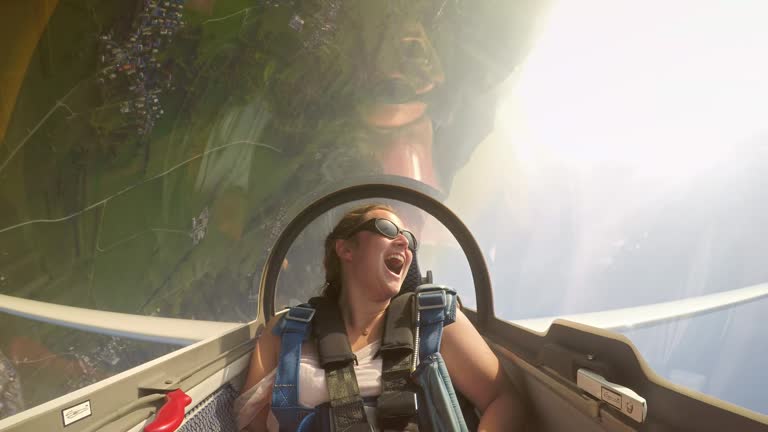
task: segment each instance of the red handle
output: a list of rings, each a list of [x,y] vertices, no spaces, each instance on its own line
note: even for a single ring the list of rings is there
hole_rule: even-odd
[[[185,413],[185,407],[191,403],[192,399],[180,389],[171,392],[166,395],[166,402],[159,410],[154,420],[144,428],[144,432],[172,432],[176,430],[183,421]]]

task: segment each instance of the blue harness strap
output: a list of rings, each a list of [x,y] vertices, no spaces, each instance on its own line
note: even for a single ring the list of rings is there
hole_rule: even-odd
[[[308,304],[303,304],[289,309],[274,331],[281,333],[281,350],[273,388],[271,409],[279,425],[281,432],[294,431],[298,430],[302,424],[306,427],[307,423],[311,422],[315,409],[300,406],[298,402],[299,388],[299,370],[302,342],[309,337],[310,324],[315,312],[314,308]]]
[[[430,425],[429,430],[437,430],[443,432],[469,432],[454,388],[442,356],[439,352],[444,325],[452,324],[456,318],[456,291],[447,287],[432,284],[419,286],[416,292],[417,300],[419,364],[411,376],[421,389],[419,404],[428,408],[419,410],[420,425]]]
[[[311,322],[315,314],[315,307],[310,304],[304,304],[290,308],[273,332],[281,335],[281,349],[274,384],[272,398],[272,412],[279,424],[279,432],[296,431],[314,431],[318,425],[330,424],[328,416],[330,412],[329,407],[306,407],[299,405],[299,372],[302,343],[310,338]],[[440,285],[425,284],[418,287],[415,293],[419,319],[417,323],[419,336],[418,349],[419,364],[435,353],[439,356],[443,327],[455,321],[456,313],[456,293],[453,289]]]
[[[454,322],[456,317],[456,291],[450,288],[442,285],[425,284],[418,287],[415,294],[417,299],[419,336],[419,363],[423,362],[427,357],[439,351],[442,337],[443,327]]]

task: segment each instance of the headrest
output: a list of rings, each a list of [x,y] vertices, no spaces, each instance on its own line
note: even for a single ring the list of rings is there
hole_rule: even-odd
[[[401,287],[400,294],[408,292],[415,292],[416,288],[423,283],[422,280],[422,275],[419,268],[417,257],[416,253],[413,253],[413,257],[412,262],[409,268],[405,278]]]

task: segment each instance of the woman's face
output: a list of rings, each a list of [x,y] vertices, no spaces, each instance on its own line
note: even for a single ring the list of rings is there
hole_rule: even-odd
[[[427,112],[426,95],[442,84],[445,79],[440,61],[421,23],[414,21],[406,21],[400,25],[390,27],[372,58],[370,78],[377,102],[365,106],[363,113],[365,123],[370,126],[374,151],[382,166],[384,173],[409,177],[440,189],[433,167],[432,149],[433,133],[431,120]]]
[[[342,258],[343,265],[348,269],[347,274],[355,286],[365,290],[368,298],[375,301],[386,301],[398,293],[412,261],[413,257],[405,237],[401,233],[393,240],[377,233],[368,231],[359,231],[355,236],[357,243],[349,242],[349,251]],[[374,210],[367,214],[365,220],[376,218],[384,218],[393,222],[402,229],[407,229],[397,215],[384,210]]]
[[[397,27],[386,30],[398,32],[397,34],[386,34],[372,59],[371,72],[372,87],[385,92],[378,97],[386,96],[393,97],[390,90],[397,88],[406,89],[416,99],[410,100],[399,100],[395,102],[381,102],[370,105],[364,111],[364,118],[367,125],[386,130],[397,129],[408,125],[423,117],[427,108],[427,104],[419,99],[442,83],[445,79],[439,59],[420,22],[407,22]]]

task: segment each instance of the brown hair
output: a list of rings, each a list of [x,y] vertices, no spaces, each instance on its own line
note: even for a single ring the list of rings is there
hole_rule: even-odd
[[[383,204],[368,204],[353,209],[347,212],[337,224],[330,234],[326,237],[324,247],[325,252],[323,261],[326,274],[325,280],[326,284],[324,289],[322,295],[333,299],[337,299],[341,293],[341,262],[339,257],[336,252],[335,246],[336,240],[342,239],[346,239],[357,226],[366,220],[366,215],[370,212],[376,210],[384,210],[393,213],[395,212],[390,206]]]

